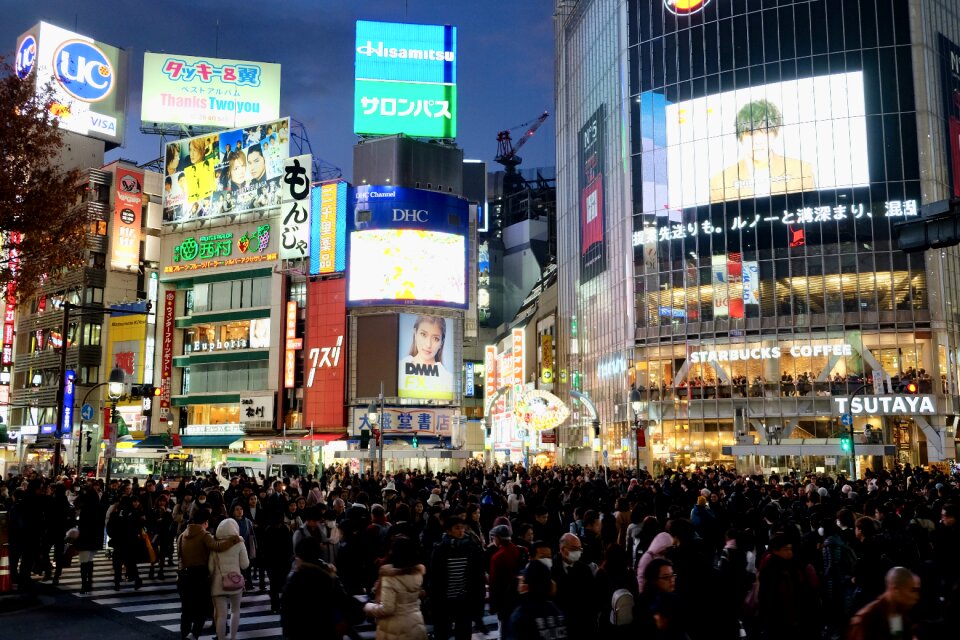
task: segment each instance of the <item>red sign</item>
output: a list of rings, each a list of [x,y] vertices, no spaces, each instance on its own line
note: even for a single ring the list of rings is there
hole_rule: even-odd
[[[115,353],[115,362],[114,366],[124,371],[129,376],[133,376],[135,373],[135,361],[136,352],[132,351]]]
[[[286,312],[286,334],[285,332],[286,343],[284,369],[284,388],[292,388],[295,386],[295,351],[299,348],[296,346],[297,302],[288,300]]]
[[[541,432],[541,444],[557,444],[557,434],[555,429],[549,429]]]
[[[161,420],[163,422],[168,420],[169,409],[171,405],[171,380],[172,372],[175,305],[176,295],[175,291],[171,290],[165,293],[161,362],[161,385],[162,393],[160,398]]]
[[[12,232],[9,239],[8,260],[8,265],[11,276],[11,280],[7,284],[3,331],[2,354],[2,365],[13,365],[13,344],[15,332],[15,317],[17,302],[17,296],[16,277],[19,270],[19,251],[18,246],[22,241],[22,235],[18,232]]]
[[[342,278],[308,283],[307,313],[304,366],[304,426],[319,431],[343,430],[346,426],[344,409],[346,344],[346,281]]]
[[[119,167],[116,171],[116,186],[115,209],[111,242],[111,268],[121,270],[130,270],[139,267],[142,220],[142,187],[144,176],[142,172]]]

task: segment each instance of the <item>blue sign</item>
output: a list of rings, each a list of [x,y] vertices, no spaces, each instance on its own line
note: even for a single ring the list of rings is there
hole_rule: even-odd
[[[72,430],[74,409],[75,383],[75,372],[67,369],[64,383],[63,406],[63,410],[61,424],[61,433],[70,433]]]
[[[56,77],[66,92],[75,98],[88,102],[97,102],[109,96],[115,85],[115,73],[112,65],[106,54],[92,43],[79,40],[69,40],[58,47],[53,56]]]
[[[40,435],[53,435],[56,430],[56,424],[45,424],[40,426]]]
[[[450,194],[422,189],[399,187],[388,185],[364,185],[353,188],[350,201],[353,205],[353,214],[350,220],[350,231],[372,229],[419,229],[439,231],[466,235],[469,227],[469,203],[464,199]]]
[[[356,27],[356,40],[355,75],[356,79],[452,84],[456,83],[457,28],[449,25],[429,25],[358,20]]]
[[[316,275],[330,273],[342,273],[346,268],[346,215],[348,192],[348,185],[343,180],[314,186],[311,192],[310,240],[310,260],[309,275]],[[332,254],[332,264],[329,263]]]
[[[27,34],[21,42],[17,50],[15,60],[15,71],[18,78],[24,79],[32,72],[35,65],[37,54],[37,39],[31,34]]]
[[[475,375],[474,368],[475,364],[472,362],[465,362],[465,383],[464,396],[469,397],[474,397],[475,381]]]
[[[846,413],[841,416],[841,424],[845,426],[849,427],[853,425],[853,419],[852,414]]]
[[[93,419],[94,413],[94,408],[89,403],[85,403],[81,409],[81,416],[84,421],[89,421]]]

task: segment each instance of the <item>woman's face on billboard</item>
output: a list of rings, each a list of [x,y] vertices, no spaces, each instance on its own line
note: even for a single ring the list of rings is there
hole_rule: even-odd
[[[442,348],[442,330],[436,323],[424,321],[420,323],[416,331],[417,358],[422,362],[434,362],[438,351]]]

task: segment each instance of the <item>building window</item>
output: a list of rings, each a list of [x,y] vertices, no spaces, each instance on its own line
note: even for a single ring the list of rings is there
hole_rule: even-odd
[[[99,287],[88,287],[85,291],[85,303],[90,304],[103,304],[103,289]]]
[[[269,348],[270,334],[270,318],[259,318],[259,319],[236,321],[219,324],[205,324],[197,325],[185,330],[184,339],[184,353],[203,352],[244,349],[258,349]]]
[[[101,346],[101,338],[102,324],[83,324],[82,344],[88,346]]]
[[[270,305],[270,283],[269,278],[256,278],[204,284],[197,284],[187,297],[187,313],[199,313],[213,311],[224,311],[233,309],[246,308],[266,307]]]
[[[93,365],[86,365],[81,368],[79,384],[94,385],[99,383],[99,366]]]
[[[105,269],[105,254],[98,252],[90,252],[87,265],[88,267],[98,269]]]
[[[107,236],[107,222],[103,220],[95,220],[90,222],[89,227],[89,233],[100,236]]]

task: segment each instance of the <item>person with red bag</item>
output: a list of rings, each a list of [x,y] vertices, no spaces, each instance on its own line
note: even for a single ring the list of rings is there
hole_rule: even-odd
[[[207,564],[211,575],[211,594],[214,605],[214,620],[217,633],[217,640],[226,640],[225,630],[228,604],[231,611],[230,640],[236,640],[240,618],[240,606],[245,584],[242,572],[250,566],[250,562],[245,545],[239,544],[224,550],[211,553]],[[215,535],[218,541],[240,535],[237,521],[231,517],[220,522]]]

